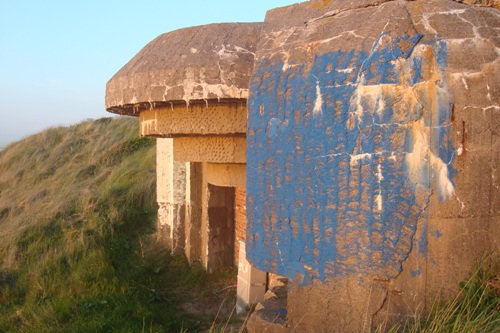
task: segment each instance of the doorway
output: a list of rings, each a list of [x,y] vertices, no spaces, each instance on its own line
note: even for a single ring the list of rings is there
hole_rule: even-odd
[[[234,207],[235,187],[225,187],[208,184],[209,199],[208,202],[208,263],[207,267],[209,272],[213,272],[222,267],[227,266],[234,266],[235,222],[234,224],[235,216]]]

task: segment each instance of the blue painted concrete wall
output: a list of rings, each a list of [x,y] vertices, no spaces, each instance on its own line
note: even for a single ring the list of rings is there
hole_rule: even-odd
[[[410,253],[418,220],[425,220],[425,210],[431,194],[436,193],[444,200],[453,195],[452,166],[455,150],[449,136],[452,113],[451,99],[447,92],[443,72],[446,65],[446,44],[438,41],[431,45],[419,45],[421,35],[393,39],[382,34],[369,51],[333,52],[314,55],[309,63],[294,62],[293,52],[261,55],[256,63],[250,87],[247,144],[247,211],[249,222],[247,234],[247,256],[258,268],[290,277],[303,277],[303,284],[309,284],[312,278],[322,280],[331,276],[354,274],[370,274],[385,278],[395,277],[401,269],[401,264]]]

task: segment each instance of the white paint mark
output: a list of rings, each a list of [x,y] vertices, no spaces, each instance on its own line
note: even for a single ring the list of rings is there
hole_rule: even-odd
[[[278,241],[276,241],[276,247],[278,250],[279,258],[281,263],[283,267],[286,267],[285,263],[283,259],[282,253],[280,249]]]
[[[247,53],[251,54],[255,56],[255,53],[250,51],[249,50],[242,47],[238,46],[235,45],[234,47],[237,52],[243,53]]]
[[[392,151],[380,151],[378,152],[370,153],[356,154],[352,155],[345,152],[323,155],[316,157],[316,159],[323,158],[331,157],[344,156],[349,156],[350,160],[351,160],[351,164],[353,164],[359,160],[365,158],[370,158],[374,156],[383,156],[390,155],[386,158],[396,161],[398,156],[394,154],[396,153]]]
[[[462,83],[463,83],[466,90],[470,89],[469,88],[467,83],[464,77],[462,75],[461,81],[462,79]]]
[[[433,168],[437,175],[438,179],[438,185],[440,193],[443,199],[447,199],[451,197],[454,193],[454,187],[449,177],[448,165],[439,158],[429,151],[430,158],[431,164],[434,168]]]
[[[356,69],[353,67],[349,68],[341,69],[336,69],[337,72],[342,73],[351,73]]]
[[[286,53],[285,56],[283,63],[282,72],[286,72],[291,66],[289,64],[289,53]]]
[[[191,54],[195,54],[199,52],[198,51],[197,49],[192,47],[191,49],[190,47],[190,52]]]
[[[222,58],[225,54],[226,53],[226,49],[225,45],[222,45],[220,50],[217,52],[219,56],[220,57]]]
[[[316,84],[316,97],[313,111],[313,115],[317,116],[318,115],[322,115],[322,106],[323,102],[322,95],[319,83],[319,81],[317,81]]]
[[[462,211],[465,207],[464,201],[463,203],[458,196],[457,197],[456,193],[454,194],[457,200],[461,205],[461,209]]]
[[[203,69],[198,71],[190,68],[186,70],[185,78],[182,84],[183,90],[184,90],[183,99],[189,107],[189,100],[204,100],[216,98],[219,100],[222,98],[248,98],[248,89],[242,89],[234,85],[226,84],[224,79],[225,73],[221,70],[220,77],[222,83],[214,84],[208,84],[205,79],[205,74]]]
[[[227,46],[223,44],[222,43],[221,48],[219,51],[213,51],[218,54],[219,58],[224,61],[228,61],[230,62],[236,60],[238,57],[237,52],[236,52],[233,50],[226,48],[231,46],[229,43]]]
[[[463,151],[463,144],[460,144],[457,150],[456,151],[457,156],[458,156],[462,155]]]
[[[369,153],[362,153],[364,154],[350,155],[350,164],[353,165],[359,161],[366,158],[371,158],[373,154]]]
[[[422,17],[421,23],[422,23],[425,29],[429,31],[429,32],[433,34],[437,34],[437,31],[430,25],[429,20],[429,14],[424,14]]]
[[[376,199],[378,211],[382,211],[383,207],[382,188],[381,183],[384,178],[382,172],[382,168],[381,164],[378,164],[377,171],[377,177],[379,189],[378,187],[378,193]]]
[[[380,184],[381,182],[384,178],[382,172],[381,164],[378,164],[377,171],[378,171],[377,175],[378,183]]]
[[[415,183],[421,183],[421,177],[427,178],[431,175],[423,174],[424,171],[430,171],[434,172],[438,189],[440,194],[443,199],[448,199],[454,194],[454,186],[449,178],[448,165],[444,162],[430,150],[429,143],[429,133],[431,129],[425,125],[424,119],[421,119],[413,125],[413,137],[414,139],[412,152],[406,155],[406,161],[410,177]],[[430,167],[430,170],[426,169]]]
[[[291,29],[287,30],[283,30],[282,33],[284,36],[284,37],[280,43],[280,47],[284,45],[285,45],[288,40],[293,34],[297,29],[298,28],[294,27]]]
[[[438,14],[449,15],[453,15],[462,14],[466,12],[466,9],[455,9],[453,10],[445,11],[434,13],[432,13],[433,15]],[[468,22],[467,20],[466,22]]]
[[[487,79],[486,75],[484,75],[487,89],[487,97],[490,102],[492,101],[492,100],[490,92],[491,91],[488,81],[488,77]]]
[[[377,205],[377,207],[378,211],[382,211],[383,207],[382,196],[380,192],[377,195],[376,199]]]

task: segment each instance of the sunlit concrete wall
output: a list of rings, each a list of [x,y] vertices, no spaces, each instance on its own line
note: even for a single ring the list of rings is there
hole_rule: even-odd
[[[247,199],[249,220],[246,249],[249,260],[260,269],[292,278],[288,299],[288,326],[303,331],[363,331],[388,321],[401,320],[431,306],[437,296],[448,297],[457,291],[458,283],[467,277],[475,262],[498,246],[500,137],[498,131],[500,86],[497,30],[500,26],[499,10],[469,6],[450,1],[366,1],[355,4],[345,1],[311,1],[269,11],[258,51],[250,86],[247,150]]]

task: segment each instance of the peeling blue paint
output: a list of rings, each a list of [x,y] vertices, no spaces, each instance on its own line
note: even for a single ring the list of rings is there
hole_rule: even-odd
[[[427,220],[426,220],[422,222],[422,229],[420,233],[420,236],[418,240],[418,252],[422,255],[426,256],[428,249],[428,240],[427,236],[428,232],[428,225]]]
[[[415,278],[421,275],[422,274],[422,270],[419,268],[415,270],[411,270],[410,273],[412,278]]]
[[[436,238],[441,238],[442,236],[441,232],[438,230],[434,230],[433,233]]]
[[[430,151],[447,163],[452,161],[454,149],[449,137],[451,106],[444,96],[422,95],[426,98],[435,98],[442,109],[434,116],[418,103],[408,103],[398,92],[427,80],[425,68],[432,61],[444,67],[446,63],[446,44],[436,43],[432,60],[412,53],[423,35],[396,38],[392,44],[379,42],[388,35],[382,35],[369,52],[331,52],[315,56],[311,64],[297,64],[287,67],[278,54],[256,61],[250,89],[247,141],[247,211],[249,222],[247,232],[247,256],[258,268],[291,277],[303,276],[305,285],[313,279],[323,280],[330,276],[365,273],[372,273],[380,277],[391,278],[401,271],[401,265],[411,250],[417,223],[432,191],[431,170],[424,164],[418,168],[417,182],[409,174],[406,155],[414,153],[416,141],[410,125],[423,118],[433,136]],[[412,69],[403,76],[396,64],[396,59],[406,59]],[[418,239],[419,251],[427,251],[426,239]],[[440,82],[440,89],[445,91],[444,82]]]
[[[414,48],[418,42],[422,39],[423,35],[424,34],[416,34],[416,35],[410,38],[409,38],[405,36],[399,37],[394,40],[393,57],[396,58],[402,58],[407,59],[411,54]]]

